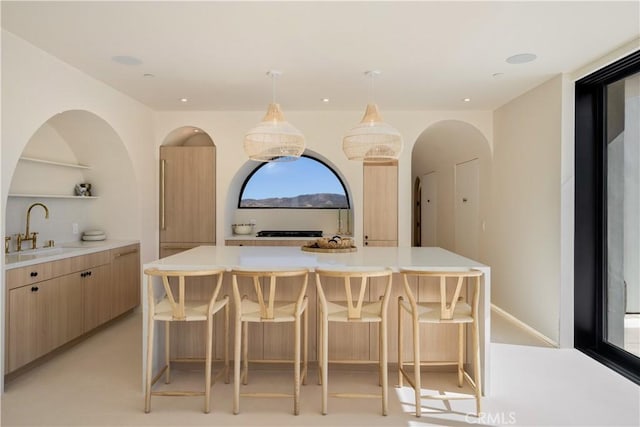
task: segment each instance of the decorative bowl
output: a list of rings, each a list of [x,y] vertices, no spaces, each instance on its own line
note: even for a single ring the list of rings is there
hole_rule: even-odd
[[[232,228],[233,234],[244,235],[248,235],[249,233],[250,235],[253,230],[254,225],[252,224],[232,224]]]

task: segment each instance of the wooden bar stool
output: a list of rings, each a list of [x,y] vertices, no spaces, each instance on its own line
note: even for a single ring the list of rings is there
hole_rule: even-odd
[[[387,347],[387,310],[392,280],[392,271],[388,269],[361,267],[342,267],[338,268],[319,268],[315,270],[318,296],[320,303],[320,319],[318,327],[319,335],[318,347],[319,377],[322,387],[322,415],[327,414],[328,386],[328,340],[329,322],[354,323],[379,323],[379,361],[372,361],[379,364],[379,383],[382,387],[382,395],[376,395],[360,393],[332,393],[332,397],[350,397],[381,398],[382,404],[382,414],[387,416],[388,396]],[[366,301],[368,293],[366,289],[372,285],[370,278],[386,278],[384,290],[384,294],[376,301]],[[337,298],[327,298],[327,290],[323,288],[322,280],[329,278],[341,280],[344,285]],[[354,363],[355,361],[342,361],[332,360],[331,363]]]
[[[213,316],[224,308],[224,368],[215,376],[214,380],[224,374],[226,383],[229,382],[228,330],[229,324],[229,297],[218,298],[221,288],[224,269],[216,269],[192,271],[165,271],[152,268],[144,271],[147,279],[148,299],[148,333],[145,390],[145,412],[149,414],[151,405],[151,395],[178,396],[195,396],[204,395],[204,413],[210,413],[210,395],[212,379],[212,370]],[[170,322],[206,322],[206,333],[204,340],[206,346],[205,369],[205,384],[204,391],[152,391],[151,387],[162,375],[163,371],[166,375],[165,382],[170,383],[171,362],[170,357]],[[155,379],[152,379],[153,351],[154,347],[154,329],[155,321],[165,321],[165,365]],[[203,278],[210,277],[214,283],[207,299],[187,300],[185,287],[189,282],[185,279],[198,277]],[[157,302],[155,297],[152,277],[161,277],[165,295]],[[177,295],[170,282],[171,279],[177,279]]]
[[[481,386],[478,319],[478,305],[482,272],[477,270],[457,271],[432,271],[413,268],[400,270],[403,278],[404,288],[409,301],[405,301],[401,295],[398,299],[398,354],[399,386],[403,387],[403,378],[414,388],[417,418],[421,416],[421,398],[443,400],[476,398],[477,416],[480,412]],[[419,324],[458,324],[458,357],[456,361],[421,361]],[[445,366],[448,365],[457,365],[458,386],[462,387],[463,379],[467,380],[474,389],[475,396],[422,395],[421,390],[421,366]],[[439,288],[439,302],[418,302],[409,284],[410,277],[418,278],[438,278]],[[405,370],[403,358],[403,310],[411,315],[413,328],[413,364],[413,377]],[[471,324],[473,348],[472,350],[474,379],[464,369],[466,341],[464,337],[466,324]],[[461,295],[466,278],[467,286],[467,301],[462,300]]]
[[[235,311],[234,383],[234,401],[233,410],[234,414],[239,414],[240,390],[240,380],[245,386],[248,382],[248,323],[253,322],[275,323],[286,322],[294,322],[294,351],[293,360],[287,360],[294,363],[294,385],[292,394],[272,393],[244,393],[243,396],[254,397],[293,397],[294,403],[294,414],[299,415],[299,407],[300,383],[305,384],[307,372],[308,352],[308,300],[306,294],[309,270],[305,269],[273,269],[265,270],[236,268],[231,271]],[[251,300],[246,294],[241,296],[239,283],[244,277],[253,289]],[[283,361],[267,360],[260,360],[264,363],[280,363]],[[241,358],[243,363],[242,376],[240,370]],[[301,280],[278,280],[288,278]],[[287,294],[290,298],[283,298],[283,294]],[[301,370],[301,350],[302,352],[302,373]],[[290,295],[297,295],[293,300]],[[277,284],[281,285],[278,292]],[[297,289],[290,288],[297,285]]]

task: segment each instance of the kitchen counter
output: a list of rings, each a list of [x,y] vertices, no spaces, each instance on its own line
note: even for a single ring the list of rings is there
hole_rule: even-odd
[[[14,252],[9,254],[5,254],[4,270],[6,270],[47,262],[104,251],[133,244],[140,243],[136,240],[113,240],[109,239],[102,241],[79,241],[63,243],[51,248],[41,248],[34,250],[24,250],[20,252]]]
[[[364,266],[388,267],[397,273],[401,267],[425,267],[450,270],[474,268],[480,270],[484,273],[480,304],[480,310],[481,360],[484,394],[488,394],[489,387],[490,311],[490,267],[438,247],[359,247],[356,252],[335,254],[329,254],[301,251],[299,247],[276,246],[200,246],[162,259],[144,264],[144,269],[153,267],[166,270],[197,270],[221,267],[229,270],[235,267],[270,268],[293,268],[306,267],[312,271],[317,267]],[[145,282],[142,295],[144,318],[147,319],[147,287]],[[401,292],[400,276],[394,273],[394,284],[395,292]],[[143,324],[143,355],[146,354],[146,320]],[[154,344],[162,348],[164,337],[160,331]],[[158,278],[153,278],[154,289],[160,290],[162,286]],[[154,369],[160,366],[159,360],[154,360]],[[389,310],[394,310],[395,304],[390,303]],[[145,372],[145,361],[143,356],[143,372]],[[163,353],[157,350],[156,355]]]

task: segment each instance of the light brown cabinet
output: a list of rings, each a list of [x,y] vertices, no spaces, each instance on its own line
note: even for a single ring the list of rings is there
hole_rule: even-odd
[[[103,265],[79,272],[74,274],[74,279],[80,281],[82,287],[84,319],[83,322],[84,327],[82,332],[87,332],[97,327],[111,319],[113,317],[111,308],[112,302],[113,284],[110,278],[110,265]]]
[[[215,244],[215,205],[216,196],[215,187],[215,146],[161,146],[160,154],[160,243],[181,243],[185,242],[201,244]]]
[[[140,301],[140,256],[139,245],[135,244],[111,250],[111,290],[112,288],[111,302],[112,316],[115,317],[139,305]]]
[[[397,246],[398,242],[398,169],[397,162],[389,162],[387,163],[365,163],[363,169],[363,246]]]
[[[123,248],[108,250],[20,268],[6,270],[6,297],[5,374],[11,373],[46,354],[105,323],[139,304],[139,244],[124,247],[131,253],[112,259],[112,253],[119,253]],[[126,304],[121,304],[120,299],[128,300]]]
[[[80,336],[83,332],[82,313],[82,294],[80,281],[67,276],[63,276],[9,290],[8,304],[10,308],[8,312],[7,371],[10,372],[47,353],[68,341]]]

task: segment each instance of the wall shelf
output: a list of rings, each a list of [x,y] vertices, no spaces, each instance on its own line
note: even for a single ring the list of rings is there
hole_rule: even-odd
[[[24,161],[49,165],[63,167],[81,169],[91,169],[91,166],[73,163],[60,162],[43,159],[28,157],[20,157],[19,160]]]
[[[31,194],[13,193],[9,193],[8,196],[18,198],[49,198],[49,199],[53,198],[60,199],[96,199],[100,197],[96,196],[83,196],[65,195],[43,194]]]

